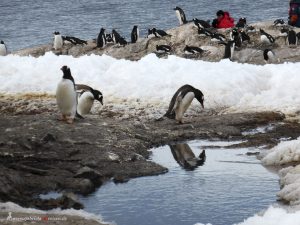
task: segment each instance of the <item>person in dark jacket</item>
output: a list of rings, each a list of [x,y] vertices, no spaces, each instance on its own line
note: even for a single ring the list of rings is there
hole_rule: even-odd
[[[231,28],[235,26],[234,23],[234,19],[231,17],[230,16],[229,12],[225,12],[221,10],[220,10],[215,14],[217,15],[217,19],[214,19],[212,25],[214,27],[219,29],[222,28]]]
[[[289,19],[288,24],[292,26],[299,27],[300,27],[300,0],[291,0],[290,3],[289,15]]]

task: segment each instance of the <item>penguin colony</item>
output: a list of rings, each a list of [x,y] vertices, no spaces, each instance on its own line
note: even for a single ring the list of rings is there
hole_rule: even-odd
[[[88,114],[91,110],[95,100],[103,105],[103,96],[101,92],[89,86],[82,84],[76,84],[74,79],[68,66],[63,66],[61,69],[63,73],[62,80],[57,84],[56,99],[58,108],[61,113],[60,120],[64,121],[68,123],[73,123],[75,118],[83,119],[83,116]],[[243,44],[251,41],[248,33],[257,31],[254,27],[248,26],[246,18],[240,18],[235,28],[231,29],[228,39],[222,34],[210,26],[209,22],[195,18],[191,21],[187,20],[183,9],[177,6],[174,10],[179,22],[180,26],[191,22],[198,31],[199,37],[209,37],[212,42],[217,42],[221,45],[225,46],[224,54],[223,58],[233,60],[235,49],[242,48]],[[176,91],[171,100],[167,111],[164,117],[174,119],[179,123],[183,123],[183,118],[184,114],[190,106],[195,97],[200,104],[204,109],[204,96],[202,92],[188,84],[181,87]],[[101,28],[96,40],[96,48],[104,49],[107,44],[115,44],[120,46],[124,46],[128,44],[125,38],[120,35],[114,28],[111,34],[106,34],[104,28]],[[285,36],[287,45],[297,46],[300,33],[297,34],[291,27],[287,26],[281,18],[274,21],[274,26],[278,26],[282,27],[280,36]],[[63,36],[55,30],[53,42],[53,49],[57,51],[63,48],[64,43],[69,42],[75,45],[80,44],[87,44],[87,42],[75,37]],[[261,44],[269,47],[276,42],[276,38],[261,29],[259,29]],[[159,38],[170,37],[171,35],[164,31],[156,28],[150,28],[148,32],[147,38]],[[280,62],[271,48],[265,48],[262,55],[266,63],[271,62]],[[182,51],[187,55],[201,55],[206,51],[197,46],[192,46],[186,45]],[[172,45],[156,45],[156,54],[170,54],[172,51]],[[140,37],[138,25],[134,25],[131,34],[131,43],[137,43]],[[4,42],[0,39],[0,56],[4,56],[8,54],[7,47]]]

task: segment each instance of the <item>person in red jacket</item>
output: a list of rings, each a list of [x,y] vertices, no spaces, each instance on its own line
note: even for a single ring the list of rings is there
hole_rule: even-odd
[[[230,15],[228,12],[225,12],[221,10],[220,10],[215,14],[217,15],[217,19],[214,20],[212,25],[214,25],[212,26],[219,29],[220,28],[231,28],[235,26],[234,24],[234,20]]]

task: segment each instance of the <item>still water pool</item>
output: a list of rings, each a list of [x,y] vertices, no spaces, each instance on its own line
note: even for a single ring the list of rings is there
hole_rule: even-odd
[[[224,147],[233,143],[223,142],[194,141],[183,144],[163,147],[152,149],[152,160],[168,168],[169,172],[163,175],[138,178],[130,180],[128,183],[116,185],[112,182],[105,185],[92,195],[79,199],[84,203],[86,211],[101,215],[105,221],[113,221],[119,225],[192,225],[196,223],[210,223],[214,225],[228,225],[238,223],[276,202],[276,193],[279,189],[277,174],[272,173],[262,166],[255,156],[248,156],[244,154],[252,150],[246,149],[229,149]],[[204,146],[206,147],[206,159],[204,163],[197,159]],[[196,159],[184,160],[185,155],[190,157],[196,155]]]

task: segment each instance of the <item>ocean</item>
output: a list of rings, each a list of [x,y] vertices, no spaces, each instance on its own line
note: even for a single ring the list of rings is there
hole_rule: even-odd
[[[114,28],[128,39],[134,24],[140,27],[141,35],[145,35],[148,28],[155,27],[162,29],[169,29],[179,25],[173,8],[176,6],[183,8],[188,19],[197,18],[207,20],[212,20],[215,16],[216,11],[220,9],[228,11],[236,21],[241,17],[246,17],[249,23],[280,18],[287,20],[288,14],[288,1],[277,0],[269,1],[258,0],[252,1],[242,0],[231,0],[233,1],[220,0],[215,2],[208,0],[195,1],[191,0],[180,1],[176,0],[166,1],[153,0],[149,1],[135,0],[128,1],[114,0],[107,1],[97,0],[75,0],[71,1],[63,0],[46,0],[42,1],[30,0],[0,0],[0,39],[6,43],[10,51],[52,42],[53,32],[58,30],[62,35],[75,36],[84,39],[92,39],[96,38],[101,27],[106,28],[108,32]]]

